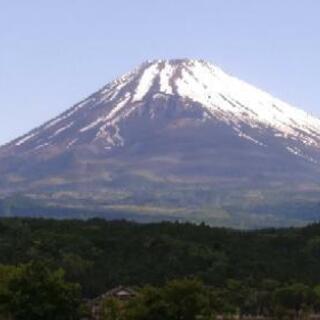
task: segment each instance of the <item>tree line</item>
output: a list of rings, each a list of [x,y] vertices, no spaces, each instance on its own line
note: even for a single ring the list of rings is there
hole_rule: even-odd
[[[0,219],[0,314],[16,319],[79,319],[84,311],[83,299],[91,299],[120,284],[139,288],[137,297],[120,307],[118,301],[106,301],[106,317],[113,312],[118,312],[118,319],[131,320],[150,319],[150,311],[159,315],[151,319],[201,319],[212,319],[219,314],[244,314],[284,317],[320,312],[320,225],[316,224],[304,228],[274,229],[251,231],[240,231],[223,228],[213,228],[204,224],[174,223],[140,224],[124,221],[109,221],[93,219],[87,221],[71,220],[22,219]],[[189,309],[185,314],[194,314],[194,318],[181,315],[183,307],[201,306],[192,313]],[[45,314],[56,314],[54,318],[48,318]],[[189,301],[193,302],[176,305],[180,301]]]

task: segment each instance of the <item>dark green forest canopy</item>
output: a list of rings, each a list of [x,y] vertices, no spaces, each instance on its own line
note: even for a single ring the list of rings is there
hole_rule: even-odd
[[[84,297],[94,297],[117,285],[142,286],[146,284],[163,285],[167,280],[192,276],[200,279],[207,285],[223,288],[231,280],[238,281],[250,287],[258,287],[270,281],[286,284],[297,282],[314,287],[320,283],[320,224],[315,224],[304,228],[274,229],[251,231],[239,231],[223,228],[213,228],[203,224],[199,225],[163,222],[155,224],[140,224],[123,221],[109,221],[94,219],[86,221],[76,220],[59,221],[55,220],[19,218],[0,220],[0,265],[16,265],[38,260],[45,261],[54,268],[64,268],[67,280],[81,285]]]

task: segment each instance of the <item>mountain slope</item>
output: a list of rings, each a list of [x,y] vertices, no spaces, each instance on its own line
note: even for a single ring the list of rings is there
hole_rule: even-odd
[[[151,215],[158,219],[170,217],[199,221],[204,220],[214,224],[235,224],[254,225],[295,224],[317,219],[320,169],[320,120],[269,95],[225,73],[218,68],[203,61],[193,60],[158,60],[145,63],[133,71],[114,81],[51,121],[4,146],[0,150],[0,172],[4,179],[0,183],[0,190],[6,195],[18,191],[38,200],[42,199],[46,203],[101,210],[113,210],[137,213]]]

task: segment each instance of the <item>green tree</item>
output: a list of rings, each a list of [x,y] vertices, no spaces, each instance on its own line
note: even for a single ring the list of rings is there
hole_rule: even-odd
[[[164,288],[164,298],[167,303],[169,307],[169,319],[176,320],[194,320],[199,318],[204,319],[208,319],[211,317],[210,302],[210,297],[208,292],[205,288],[201,282],[195,279],[185,279],[181,280],[174,280],[168,283]]]
[[[183,279],[181,280],[173,280],[169,282],[162,288],[147,287],[141,290],[138,296],[129,303],[126,309],[124,320],[194,320],[199,319],[206,320],[213,319],[213,313],[210,305],[211,297],[209,292],[200,281],[193,279]]]
[[[296,315],[309,311],[314,305],[316,300],[316,296],[313,290],[309,287],[300,283],[296,283],[291,285],[280,288],[274,291],[273,298],[274,307],[276,313],[290,313]]]
[[[151,319],[156,320],[165,320],[169,319],[169,306],[163,295],[163,289],[148,286],[140,290],[139,294],[132,300],[128,304],[125,313],[125,320],[147,320]]]
[[[122,320],[123,318],[124,302],[121,301],[117,299],[110,297],[103,301],[102,304],[102,310],[101,315],[103,320]]]
[[[22,267],[21,272],[17,273],[9,282],[6,300],[8,304],[7,307],[11,314],[15,320],[74,320],[79,318],[80,294],[80,289],[78,285],[67,283],[64,279],[64,272],[61,270],[51,271],[47,266],[42,263],[36,262],[32,262]]]
[[[5,319],[9,318],[10,313],[8,308],[9,300],[9,285],[11,280],[19,274],[20,268],[14,267],[15,266],[10,266],[0,265],[0,319]]]

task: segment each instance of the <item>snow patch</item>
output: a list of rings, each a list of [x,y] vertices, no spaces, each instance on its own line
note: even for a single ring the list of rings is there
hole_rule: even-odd
[[[143,73],[140,79],[140,81],[137,87],[133,98],[133,102],[140,101],[145,97],[149,90],[152,86],[156,77],[157,76],[159,71],[158,67],[158,63],[156,63],[146,68]]]
[[[50,145],[51,144],[47,142],[45,143],[44,143],[35,147],[34,150],[38,150],[46,147]]]
[[[123,100],[118,103],[111,111],[107,116],[105,120],[108,121],[109,121],[114,118],[117,114],[121,112],[121,111],[127,104],[130,101],[131,97],[130,93],[126,93],[126,94]]]
[[[288,151],[296,156],[300,157],[306,160],[315,164],[319,163],[313,158],[304,154],[299,148],[295,147],[287,146],[286,148]]]
[[[73,126],[74,122],[73,120],[72,122],[60,128],[55,132],[54,133],[54,134],[49,137],[49,139],[53,138],[66,130]]]
[[[197,61],[192,61],[192,63],[185,63],[180,76],[176,80],[178,94],[201,104],[217,119],[225,122],[244,123],[252,127],[267,127],[275,129],[281,133],[283,138],[296,138],[309,145],[313,144],[320,147],[319,137],[320,135],[320,120],[297,108],[293,107],[270,95],[234,77],[228,75],[218,68],[208,64]],[[314,132],[318,133],[318,138],[315,139]]]
[[[238,128],[234,128],[234,129],[237,133],[239,137],[240,137],[256,144],[260,146],[266,147],[267,146],[263,143],[246,134],[243,132]]]
[[[15,146],[20,146],[28,141],[33,138],[36,134],[37,133],[34,133],[30,134],[26,136],[25,136],[19,140],[15,143]]]
[[[91,123],[90,123],[86,126],[80,129],[79,132],[83,133],[96,127],[100,124],[104,124],[105,123],[109,124],[109,123],[126,105],[130,100],[131,99],[131,95],[130,93],[126,93],[125,97],[111,109],[111,111],[105,116],[100,117]]]
[[[78,141],[78,138],[71,140],[67,145],[67,149],[68,149]]]

